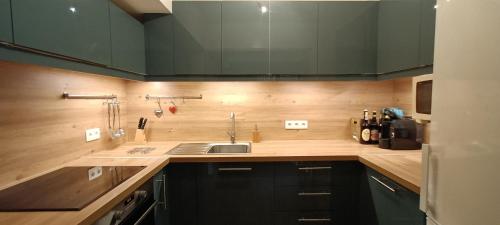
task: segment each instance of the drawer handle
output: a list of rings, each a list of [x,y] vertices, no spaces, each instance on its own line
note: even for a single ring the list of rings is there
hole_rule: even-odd
[[[312,170],[330,170],[333,168],[330,166],[326,166],[322,167],[300,167],[297,169],[303,171]]]
[[[329,192],[319,192],[311,193],[305,192],[301,192],[297,194],[299,195],[297,196],[329,196],[332,194]]]
[[[309,219],[302,218],[298,219],[298,222],[329,222],[332,220],[329,218],[323,218],[311,219],[313,218]]]
[[[252,168],[218,168],[218,171],[252,171]]]
[[[389,190],[394,193],[396,192],[396,189],[391,187],[377,178],[373,176],[371,176],[371,178],[383,186]]]

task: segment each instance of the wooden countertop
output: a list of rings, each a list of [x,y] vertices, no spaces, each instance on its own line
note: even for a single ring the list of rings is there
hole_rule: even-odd
[[[195,162],[252,162],[275,161],[332,161],[339,160],[358,161],[394,180],[403,186],[419,194],[421,175],[421,151],[397,151],[380,149],[375,146],[364,146],[352,141],[330,140],[303,140],[299,141],[269,141],[252,144],[252,153],[248,154],[224,155],[166,155],[169,150],[181,143],[193,143],[193,141],[165,142],[148,143],[147,145],[137,145],[133,143],[127,143],[113,150],[98,152],[84,157],[56,168],[50,171],[44,171],[36,176],[42,175],[65,166],[145,166],[147,167],[79,212],[0,212],[0,224],[19,225],[50,225],[54,224],[61,225],[79,224],[84,225],[92,224],[96,220],[102,216],[114,206],[168,164],[174,162],[178,163]],[[137,147],[152,147],[156,149],[146,154],[139,153],[131,154],[127,151]]]

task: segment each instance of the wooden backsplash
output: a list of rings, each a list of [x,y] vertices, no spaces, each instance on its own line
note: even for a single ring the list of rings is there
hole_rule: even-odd
[[[0,61],[0,142],[2,146],[0,150],[0,186],[25,178],[34,174],[54,167],[94,151],[113,148],[127,139],[111,141],[107,131],[107,109],[102,100],[65,100],[61,98],[62,91],[66,91],[81,94],[106,94],[113,93],[125,100],[127,81],[123,80],[83,73],[31,65],[19,64]],[[85,143],[85,129],[101,127],[101,140]],[[122,113],[126,114],[127,109],[126,104],[122,104]],[[126,115],[121,119],[126,125]]]
[[[212,140],[225,141],[229,139],[226,133],[230,126],[229,112],[236,112],[237,140],[250,140],[254,125],[258,125],[263,140],[348,139],[350,135],[349,121],[351,117],[361,117],[363,108],[379,111],[381,107],[396,106],[408,109],[411,95],[411,79],[405,79],[394,81],[339,81],[317,82],[154,82],[149,83],[129,81],[127,85],[127,94],[129,106],[128,121],[129,134],[137,127],[138,117],[146,117],[150,120],[147,131],[150,141],[187,140]],[[203,100],[197,100],[175,101],[179,111],[175,114],[171,114],[167,108],[172,104],[168,101],[162,101],[164,117],[157,119],[152,112],[159,107],[155,101],[145,101],[145,94],[160,95],[203,95]],[[284,130],[284,120],[309,120],[309,130]],[[133,134],[128,138],[133,141]]]

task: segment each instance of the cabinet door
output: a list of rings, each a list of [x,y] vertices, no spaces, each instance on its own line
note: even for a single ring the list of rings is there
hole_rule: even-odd
[[[139,73],[145,73],[145,51],[144,30],[144,26],[138,21],[117,6],[113,3],[110,3],[110,17],[111,35],[112,57],[112,66],[118,68]]]
[[[250,1],[252,2],[222,2],[222,74],[268,74],[269,68],[269,11],[269,2]]]
[[[384,225],[421,225],[425,224],[425,216],[419,209],[419,199],[418,195],[398,185],[384,176],[379,174],[374,171],[369,169],[367,173],[368,175],[368,182],[374,205],[377,222],[377,224]]]
[[[107,65],[111,65],[111,52],[109,16],[109,2],[104,0],[89,0],[83,1],[61,0],[42,1],[38,0],[16,0],[12,2],[13,27],[16,44],[63,55]]]
[[[174,48],[175,69],[175,73],[179,75],[186,74],[221,74],[221,2],[216,2],[190,1],[188,2],[173,2],[174,18],[174,38],[175,44]]]
[[[318,34],[317,19],[318,11],[316,2],[293,2],[271,1],[270,6],[271,15],[270,30],[270,70],[271,74],[278,74],[305,75],[317,73],[317,40]]]
[[[147,68],[147,75],[174,75],[174,59],[173,26],[173,15],[167,15],[153,18],[146,18],[147,21],[144,24],[145,28]]]
[[[0,0],[0,41],[12,42],[12,28],[11,11],[10,0]]]
[[[378,39],[378,71],[383,73],[396,71],[413,68],[419,65],[420,37],[420,0],[381,0],[379,4]]]
[[[271,225],[272,223],[272,216],[271,216],[273,193],[273,180],[272,165],[268,164],[242,163],[222,163],[218,164],[213,164],[203,165],[199,177],[198,190],[199,204],[199,225]]]
[[[197,210],[197,171],[198,165],[194,164],[171,164],[166,168],[167,178],[167,197],[169,212],[169,225],[198,225]]]
[[[352,1],[327,1],[323,2],[319,2],[318,47],[318,74],[351,74],[376,73],[376,56],[377,48],[376,44],[377,36],[377,23],[378,3],[374,2]]]
[[[436,4],[436,0],[422,0],[421,17],[421,30],[420,65],[428,65],[433,64],[434,58],[434,46],[435,34],[436,12],[435,6]]]

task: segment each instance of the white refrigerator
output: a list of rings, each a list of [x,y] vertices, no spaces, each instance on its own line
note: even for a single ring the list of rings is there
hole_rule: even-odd
[[[427,215],[427,225],[500,225],[500,0],[438,0],[437,9],[436,39],[435,52],[431,132],[430,145],[424,146],[423,163],[423,176],[420,207]]]

